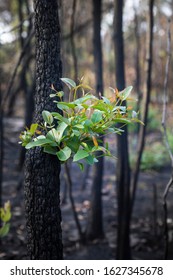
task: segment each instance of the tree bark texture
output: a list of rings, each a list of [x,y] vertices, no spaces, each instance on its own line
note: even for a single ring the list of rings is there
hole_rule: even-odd
[[[93,239],[103,237],[103,233],[102,210],[102,196],[101,192],[102,188],[103,173],[104,167],[104,158],[100,157],[98,163],[93,166],[93,178],[91,196],[91,207],[89,215],[89,220],[87,230],[87,239]],[[93,30],[93,37],[94,59],[95,70],[96,84],[96,92],[98,96],[100,92],[103,95],[103,75],[102,54],[102,50],[101,33],[100,35],[101,27],[101,16],[102,0],[93,0],[93,23],[94,21]]]
[[[25,165],[25,203],[26,217],[27,239],[27,246],[30,259],[62,259],[62,242],[61,223],[60,200],[59,196],[60,182],[59,178],[60,168],[60,163],[56,157],[43,153],[42,148],[38,147],[27,151]],[[58,4],[56,0],[34,0],[35,18],[36,55],[36,81],[35,104],[34,122],[43,122],[41,114],[42,110],[47,110],[51,111],[55,110],[56,106],[49,97],[51,83],[57,90],[61,90],[61,84],[59,79],[62,73],[60,55],[60,28],[58,16]]]
[[[118,207],[118,220],[117,243],[117,259],[130,259],[130,218],[129,214],[130,194],[130,169],[129,164],[128,141],[128,134],[127,127],[123,127],[124,131],[122,135],[117,137],[117,146],[118,156],[116,174],[117,197]],[[123,1],[115,0],[114,28],[114,33],[115,55],[116,77],[116,85],[119,91],[125,88],[125,81],[124,58],[124,47],[122,25],[123,27]],[[126,105],[125,101],[123,105]]]

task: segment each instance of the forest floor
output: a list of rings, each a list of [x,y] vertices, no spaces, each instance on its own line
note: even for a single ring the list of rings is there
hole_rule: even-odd
[[[140,259],[144,260],[149,259],[164,259],[164,237],[163,218],[164,214],[163,209],[163,193],[170,177],[170,168],[166,167],[156,172],[141,172],[136,197],[131,226],[131,237],[132,259]],[[20,260],[27,259],[26,244],[25,219],[24,210],[23,179],[23,174],[18,168],[20,148],[18,141],[19,132],[23,129],[23,125],[22,118],[5,118],[4,123],[5,130],[4,133],[4,161],[2,199],[4,202],[10,199],[12,207],[12,213],[11,226],[9,234],[1,240],[0,249],[0,259],[15,259]],[[68,194],[67,193],[66,203],[62,203],[61,207],[62,215],[62,223],[64,254],[64,259],[82,259],[90,260],[99,259],[106,260],[115,259],[116,251],[117,213],[117,207],[115,181],[116,160],[110,159],[105,159],[104,180],[102,193],[103,209],[103,218],[105,237],[100,240],[95,240],[84,245],[79,244],[79,238],[72,212]],[[73,183],[73,194],[78,215],[83,231],[87,226],[87,220],[90,203],[90,199],[92,176],[92,168],[90,168],[86,181],[86,185],[83,189],[83,180],[85,173],[81,173],[78,167],[72,164]],[[169,242],[169,251],[168,258],[173,260],[173,190],[171,189],[168,196],[168,214]],[[61,177],[62,177],[61,197],[64,196],[65,183],[64,178],[64,171],[62,167]],[[115,136],[111,136],[109,140],[113,148],[116,146],[115,140]]]

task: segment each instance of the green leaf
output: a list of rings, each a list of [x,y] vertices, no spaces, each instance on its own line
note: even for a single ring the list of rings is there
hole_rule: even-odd
[[[34,135],[35,131],[37,130],[38,124],[37,123],[35,124],[31,124],[30,129],[31,130],[29,130],[32,135]]]
[[[52,141],[49,139],[45,138],[43,139],[39,139],[31,142],[27,144],[25,148],[28,149],[38,146],[41,146],[47,144],[52,144]]]
[[[118,93],[120,94],[119,95],[122,101],[126,100],[130,94],[133,88],[134,87],[130,86],[126,88],[122,91]]]
[[[60,122],[56,130],[55,128],[54,128],[49,131],[46,136],[46,138],[51,139],[49,140],[56,141],[58,144],[61,141],[63,134],[68,125],[64,122]]]
[[[88,118],[85,122],[85,126],[88,127],[90,127],[90,129],[93,125],[92,121],[89,119]]]
[[[84,129],[84,126],[80,124],[76,124],[75,126],[74,124],[74,128],[83,129]]]
[[[104,103],[109,104],[111,104],[110,100],[103,96],[102,97],[102,98],[104,102]]]
[[[132,122],[130,120],[123,118],[115,118],[115,122],[120,123],[130,124]]]
[[[59,123],[59,124],[56,130],[59,135],[59,141],[60,141],[64,133],[64,132],[68,126],[67,123],[63,122]]]
[[[66,142],[66,144],[75,154],[77,152],[79,148],[80,142],[79,138],[76,136],[72,137]]]
[[[68,111],[69,110],[69,106],[59,103],[61,102],[56,102],[57,104],[57,108],[63,111]]]
[[[0,228],[0,237],[3,237],[7,235],[9,231],[10,227],[10,225],[11,224],[7,223],[6,224],[1,227],[3,228]]]
[[[1,208],[0,211],[0,217],[3,222],[8,222],[11,218],[11,213],[10,208],[5,209]]]
[[[55,94],[50,94],[49,96],[52,98],[58,96]]]
[[[69,120],[67,120],[69,119],[62,116],[62,115],[56,112],[52,112],[52,116],[56,119],[57,119],[62,122],[65,122],[68,126],[70,124]]]
[[[83,97],[76,99],[73,103],[77,105],[80,104],[81,104],[87,101],[87,100],[96,99],[97,99],[94,95],[88,94]]]
[[[49,154],[56,155],[57,151],[57,148],[50,146],[45,146],[44,148],[44,152]]]
[[[75,109],[74,108],[77,106],[73,103],[67,102],[63,102],[62,100],[62,102],[58,102],[58,105],[62,105],[66,107],[67,106],[69,108]]]
[[[102,119],[102,115],[104,114],[100,111],[96,111],[92,114],[91,119],[91,120],[93,123],[97,123],[101,121]]]
[[[64,92],[62,91],[60,91],[55,94],[60,98],[62,98],[64,96]]]
[[[53,119],[52,114],[48,111],[44,110],[42,113],[42,118],[43,116],[44,121],[50,125],[53,123]]]
[[[94,109],[97,109],[101,111],[107,112],[107,106],[105,106],[105,103],[103,101],[99,100],[100,101],[99,104],[97,104],[91,107]]]
[[[61,81],[65,83],[68,87],[69,89],[74,88],[76,87],[76,83],[72,80],[68,78],[61,78]]]
[[[93,155],[89,155],[89,156],[85,158],[86,162],[90,165],[93,165],[95,161],[94,160],[95,157]]]
[[[79,131],[75,129],[71,130],[73,131],[73,135],[80,137],[79,136],[81,135],[80,131]]]
[[[80,149],[82,150],[78,150],[78,152],[74,155],[73,162],[75,162],[85,158],[89,156],[89,153],[84,150]]]
[[[66,146],[67,147],[65,147],[58,152],[56,154],[59,160],[62,161],[66,161],[70,158],[71,154],[71,152],[72,152],[70,148]]]
[[[77,162],[78,165],[81,171],[84,171],[84,164],[83,164],[79,162]]]

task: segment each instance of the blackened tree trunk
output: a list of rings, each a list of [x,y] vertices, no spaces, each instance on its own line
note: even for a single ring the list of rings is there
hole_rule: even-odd
[[[118,156],[116,174],[117,197],[118,203],[118,220],[117,243],[117,259],[130,259],[130,237],[129,239],[130,231],[129,209],[130,197],[130,169],[129,164],[128,141],[128,134],[127,127],[125,127],[124,132],[121,136],[117,135],[117,144]],[[114,33],[115,55],[116,77],[116,85],[119,91],[125,88],[125,82],[124,59],[124,54],[123,31],[123,1],[115,0],[114,28]]]
[[[59,194],[60,182],[59,178],[60,168],[60,163],[56,157],[43,153],[41,148],[38,148],[29,150],[26,154],[25,173],[25,201],[26,217],[27,239],[27,246],[30,259],[62,259],[62,243],[61,222],[60,201]],[[54,84],[55,88],[59,90],[61,89],[61,84],[59,79],[62,71],[61,67],[60,52],[60,28],[58,16],[58,4],[56,0],[49,1],[47,0],[34,0],[35,18],[36,55],[36,81],[35,104],[35,109],[34,122],[42,122],[41,113],[43,109],[52,111],[55,110],[55,103],[52,102],[49,97],[51,84]]]
[[[90,239],[98,238],[103,237],[103,233],[102,210],[102,198],[101,193],[102,189],[103,169],[103,157],[101,157],[98,163],[93,166],[93,179],[91,195],[91,207],[89,215],[89,219],[87,231],[87,237]],[[93,36],[94,58],[95,69],[96,83],[96,91],[98,95],[103,93],[103,77],[102,54],[102,47],[100,30],[101,28],[101,16],[102,0],[93,0],[93,20],[94,24],[93,29],[94,29]]]

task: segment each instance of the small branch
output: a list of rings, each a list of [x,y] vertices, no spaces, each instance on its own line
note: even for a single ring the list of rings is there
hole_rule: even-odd
[[[65,170],[67,177],[67,181],[69,192],[69,196],[71,204],[74,217],[75,221],[78,231],[81,243],[82,242],[84,242],[84,235],[82,231],[80,223],[78,217],[75,207],[75,204],[72,193],[72,182],[69,168],[68,167],[67,163],[65,163],[64,166],[65,166]]]

